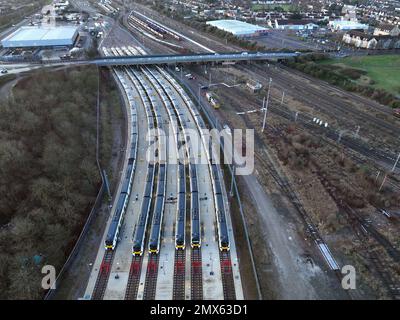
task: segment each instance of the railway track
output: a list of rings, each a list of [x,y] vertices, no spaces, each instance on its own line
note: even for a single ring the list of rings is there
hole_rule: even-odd
[[[390,296],[394,300],[400,300],[400,283],[394,280],[392,274],[393,270],[389,267],[386,262],[381,259],[379,253],[370,250],[369,254],[369,258],[373,263],[376,270],[382,282],[386,287]]]
[[[185,257],[186,253],[185,250],[176,250],[175,253],[174,271],[173,286],[173,300],[184,300],[185,298]]]
[[[339,131],[329,127],[324,129],[324,135],[332,141],[336,141],[340,140],[341,144],[373,160],[378,163],[384,163],[389,167],[393,166],[395,160],[397,155],[381,149],[373,148],[369,145],[360,139],[357,139],[349,134],[341,135]],[[318,103],[318,98],[301,99],[301,96],[296,95],[296,99],[300,100],[304,103],[313,106],[314,109],[323,108],[323,112],[329,114],[332,118],[337,118],[337,114],[335,110],[339,105],[334,104]],[[294,113],[279,102],[277,104],[271,103],[269,106],[269,110],[275,114],[292,121],[294,120]],[[300,113],[297,118],[297,122],[302,124],[306,128],[314,131],[321,128],[313,123],[312,122],[313,117],[303,113]],[[360,119],[359,123],[363,124],[368,122],[371,118],[379,120],[379,124],[375,125],[378,127],[383,121],[375,117],[365,115]],[[352,119],[357,118],[352,115],[348,115],[344,112],[351,110],[355,112],[352,108],[344,108],[343,117],[345,119]],[[399,131],[396,127],[390,125],[387,134],[392,136],[394,132]],[[237,66],[238,70],[248,71],[248,68]],[[256,74],[266,81],[266,77],[257,73]],[[273,75],[274,79],[279,77],[279,75],[274,73]],[[256,69],[260,71],[266,72],[261,69]],[[362,114],[361,112],[357,112],[357,114]],[[261,105],[261,100],[259,102]],[[350,127],[355,128],[355,126]]]
[[[369,159],[379,171],[383,167],[392,168],[395,158],[395,154],[390,154],[378,149],[372,148],[361,140],[348,135],[341,136],[339,131],[329,128],[320,128],[319,126],[312,122],[312,117],[303,114],[299,114],[296,122],[306,129],[318,134],[322,140],[333,147],[338,147],[338,143],[352,151],[347,154],[359,164],[365,164]],[[284,106],[281,106],[271,102],[268,109],[276,115],[281,117],[290,122],[294,121],[295,114]],[[395,190],[400,191],[400,186],[399,182],[395,176],[389,176],[386,183]],[[230,97],[223,97],[229,101]],[[253,127],[249,122],[248,127]]]
[[[127,287],[125,293],[125,300],[136,300],[139,286],[142,266],[142,256],[134,256],[133,255],[131,264],[128,278]]]
[[[220,251],[225,245],[221,237],[221,233],[218,231],[219,244],[220,248],[219,253],[224,257],[220,260],[221,266],[221,271],[226,273],[222,274],[222,279],[224,291],[224,298],[231,300],[236,299],[235,285],[233,277],[231,260],[229,251],[225,252]],[[203,140],[204,147],[207,149],[209,173],[212,180],[212,186],[214,194],[214,201],[217,224],[223,220],[225,221],[225,211],[221,194],[221,187],[219,179],[218,169],[215,165],[211,165],[210,160],[211,159],[209,147]],[[202,277],[202,273],[196,266],[202,266],[201,257],[201,252],[199,248],[197,252],[193,247],[191,254],[191,261],[192,265],[191,272],[191,283],[192,281],[191,289],[192,299],[202,299],[203,281],[199,279]],[[195,121],[197,129],[200,133],[205,128],[205,124],[196,117],[200,116],[191,108],[195,108],[187,102],[189,98],[185,97],[185,93],[176,88],[176,84],[173,83],[172,79],[165,75],[166,79],[176,90],[192,115]]]
[[[231,261],[230,252],[224,252],[220,251],[220,260],[221,272],[223,288],[224,299],[227,300],[234,300],[236,299],[236,295],[233,275],[232,268],[232,263]]]
[[[400,261],[400,251],[382,234],[372,225],[365,220],[359,213],[348,205],[339,200],[332,191],[333,189],[328,181],[319,175],[320,180],[325,187],[327,191],[337,204],[340,209],[347,214],[348,221],[353,229],[355,234],[360,241],[365,252],[367,252],[367,258],[372,264],[376,271],[376,274],[386,288],[388,293],[392,299],[400,299],[400,283],[392,277],[393,269],[389,266],[387,261],[377,252],[378,247],[383,248],[392,261],[397,265]]]
[[[368,256],[368,260],[372,263],[378,277],[386,288],[390,296],[394,299],[400,299],[400,284],[394,280],[386,261],[385,261],[377,254],[375,247],[371,247],[368,243],[372,237],[375,242],[375,245],[380,245],[387,253],[391,257],[395,263],[398,263],[400,259],[400,252],[374,227],[368,223],[353,209],[336,198],[332,191],[327,180],[320,176],[321,181],[324,186],[328,186],[326,189],[338,205],[347,215],[349,222],[353,229],[355,234],[363,245],[364,249]],[[280,180],[278,184],[286,193],[293,204],[299,209],[302,207],[294,192],[292,193],[287,182],[280,177],[278,173],[274,173],[270,172],[276,182]],[[343,276],[338,269],[334,272],[340,282]],[[266,157],[260,157],[257,153],[256,155],[258,159],[265,164]],[[358,293],[352,293],[348,290],[346,291],[353,299]],[[306,226],[310,226],[310,222],[306,222]],[[316,230],[314,226],[310,230]],[[315,235],[315,231],[310,233]],[[314,238],[318,239],[319,235]],[[268,129],[273,130],[273,128]]]
[[[191,253],[191,299],[194,300],[202,300],[203,298],[203,293],[202,268],[201,249],[199,248],[192,248]]]
[[[149,254],[149,256],[145,281],[144,293],[143,298],[145,300],[154,300],[156,295],[156,289],[158,274],[159,259],[159,255],[157,254]]]
[[[104,253],[103,259],[100,268],[96,281],[92,296],[92,300],[102,300],[104,296],[108,281],[114,257],[114,251],[112,250],[106,250]]]
[[[283,84],[284,88],[290,91],[291,85],[294,85],[297,93],[294,97],[307,104],[312,106],[316,110],[321,110],[335,119],[338,119],[338,114],[342,114],[341,120],[346,119],[347,121],[357,119],[359,124],[364,124],[369,123],[374,125],[380,132],[384,131],[391,136],[394,134],[400,135],[400,131],[398,126],[391,124],[386,121],[360,111],[354,108],[350,108],[343,103],[336,103],[327,98],[327,91],[322,91],[307,84],[307,81],[298,81],[292,82],[281,72],[277,71],[272,68],[268,68],[268,77],[264,75],[266,70],[260,66],[256,65],[252,65],[245,69],[252,71],[256,70],[256,74],[265,81],[269,81],[270,76],[274,79]],[[307,96],[304,96],[303,93],[307,93]]]
[[[149,126],[158,128],[159,108],[163,105],[171,119],[175,117],[181,129],[187,128],[186,117],[182,111],[182,107],[187,108],[190,115],[194,119],[195,127],[200,133],[205,126],[198,113],[191,108],[195,108],[174,81],[166,75],[165,71],[159,68],[157,70],[145,67],[137,69],[125,67],[120,69],[125,71],[139,93],[146,110]],[[133,253],[125,296],[126,300],[137,299],[141,279],[144,248],[149,243],[150,252],[146,269],[144,285],[143,299],[155,299],[157,283],[159,260],[158,248],[150,243],[156,238],[148,239],[148,224],[145,228],[141,250],[136,243],[138,223],[135,227]],[[199,224],[199,205],[196,166],[187,171],[189,173],[191,198],[191,243],[193,247],[191,254],[191,298],[198,300],[203,299],[203,280],[202,273],[201,240],[197,237],[202,233],[192,226]],[[173,280],[173,299],[185,299],[185,250],[176,250]],[[230,259],[223,258],[221,262],[221,269],[224,273],[224,298],[229,299],[235,299],[235,289]],[[154,200],[148,200],[146,205],[142,204],[139,222],[141,226],[147,224],[142,218],[144,210],[148,212],[146,220],[151,218],[151,213],[155,208]],[[159,175],[160,167],[156,165],[152,170],[148,169],[147,175],[153,173],[153,179],[147,178],[145,194],[152,194],[151,199],[155,196],[154,190],[148,193],[148,184],[151,180],[153,186],[155,182],[154,175]],[[162,104],[155,104],[154,91],[158,91]],[[113,51],[115,55],[122,55],[122,52],[128,50],[115,48]],[[218,217],[221,217],[221,203],[218,201]],[[157,186],[157,197],[165,190],[165,186],[160,190]],[[177,97],[183,101],[183,105],[176,104]],[[213,179],[210,164],[209,171],[210,179]],[[219,241],[228,241],[228,238],[219,238]],[[153,234],[153,224],[150,232]],[[226,242],[221,242],[223,248]],[[229,241],[227,247],[229,251]],[[221,192],[220,187],[217,191]]]

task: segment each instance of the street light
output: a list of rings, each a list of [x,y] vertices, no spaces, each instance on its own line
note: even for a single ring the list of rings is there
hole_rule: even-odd
[[[265,107],[263,123],[262,130],[263,133],[265,129],[265,128],[267,112],[269,102],[270,90],[271,85],[272,81],[272,78],[269,78],[269,83],[268,88],[267,99]]]

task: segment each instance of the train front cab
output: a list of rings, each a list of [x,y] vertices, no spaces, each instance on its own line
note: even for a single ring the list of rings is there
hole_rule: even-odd
[[[230,249],[230,247],[229,242],[227,238],[223,237],[224,238],[221,238],[219,243],[220,251],[224,252],[228,252]]]
[[[200,248],[201,246],[201,241],[200,236],[196,234],[192,236],[191,245],[192,248]]]
[[[135,256],[142,256],[143,252],[142,247],[139,243],[135,243],[132,248],[132,254]]]
[[[158,254],[159,252],[159,250],[158,241],[154,240],[152,241],[151,242],[149,248],[149,253],[152,254]]]
[[[176,250],[184,250],[185,248],[185,242],[182,235],[177,235],[175,240],[175,244]]]

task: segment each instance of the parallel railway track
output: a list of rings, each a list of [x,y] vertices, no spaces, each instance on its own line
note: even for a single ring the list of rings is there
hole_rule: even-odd
[[[154,300],[156,295],[156,288],[158,275],[159,259],[159,255],[157,254],[149,254],[145,283],[143,299],[146,300]]]
[[[92,300],[102,300],[104,296],[108,281],[114,257],[114,251],[110,250],[105,250],[104,255],[96,281],[92,296]]]
[[[191,253],[191,299],[194,300],[202,300],[203,298],[202,272],[202,268],[201,249],[199,248],[192,248]]]
[[[230,254],[230,252],[221,252],[220,250],[220,260],[221,272],[223,288],[224,299],[227,300],[235,300],[236,298],[235,288],[233,275],[232,268],[232,264]]]
[[[142,257],[140,256],[133,256],[130,268],[128,279],[127,287],[125,293],[125,300],[136,300],[139,286],[142,266]]]
[[[185,298],[185,254],[186,254],[185,250],[176,250],[175,253],[174,271],[173,286],[173,300],[184,300]]]
[[[327,92],[317,89],[310,85],[308,85],[306,81],[296,81],[295,84],[296,88],[296,92],[301,93],[296,95],[296,98],[311,106],[316,110],[321,110],[334,118],[338,118],[338,113],[342,114],[341,119],[345,119],[353,121],[358,118],[358,124],[365,124],[367,123],[372,124],[381,131],[385,131],[389,135],[400,134],[400,128],[396,125],[387,122],[374,116],[361,112],[355,108],[351,107],[350,108],[346,105],[342,103],[335,103],[327,99]],[[266,69],[258,65],[251,65],[250,67],[246,67],[247,70],[256,70],[256,74],[266,82],[269,78],[270,75],[273,79],[278,79],[278,81],[285,84],[286,89],[290,88],[291,81],[280,72],[272,68]],[[307,98],[302,94],[307,92]],[[268,77],[264,74],[268,71]]]

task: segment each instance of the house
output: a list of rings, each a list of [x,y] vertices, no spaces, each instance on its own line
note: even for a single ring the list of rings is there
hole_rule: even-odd
[[[371,49],[375,49],[377,45],[377,41],[373,35],[369,35],[363,32],[359,31],[351,31],[349,32],[344,34],[342,41],[347,44],[348,44],[357,48]]]
[[[347,44],[353,46],[357,48],[377,50],[400,49],[400,36],[381,35],[377,36],[358,31],[350,31],[343,35],[342,41]]]
[[[398,25],[385,24],[381,24],[375,28],[373,34],[377,36],[384,35],[388,35],[394,37],[399,36],[400,34],[400,29]]]

